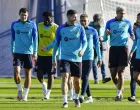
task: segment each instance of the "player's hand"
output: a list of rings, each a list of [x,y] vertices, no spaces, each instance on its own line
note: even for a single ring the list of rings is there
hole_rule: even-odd
[[[44,47],[43,45],[40,49],[43,51],[46,51],[45,45]]]
[[[128,57],[128,62],[131,66],[131,60],[133,53],[131,51]]]
[[[98,61],[97,66],[100,67],[101,67],[102,63],[102,61]]]
[[[102,42],[103,41],[103,37],[99,37],[99,41]]]
[[[82,51],[81,49],[78,54],[79,57],[82,57],[84,53],[83,49]]]
[[[56,61],[55,59],[52,63],[52,65],[55,69],[56,67]]]
[[[34,61],[37,60],[37,54],[34,54],[33,53],[32,58]]]
[[[111,33],[111,31],[107,29],[105,32],[106,32],[106,35],[110,35]]]

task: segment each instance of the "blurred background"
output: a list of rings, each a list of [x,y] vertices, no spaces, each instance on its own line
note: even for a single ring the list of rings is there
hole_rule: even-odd
[[[66,14],[67,10],[71,9],[75,9],[78,13],[78,17],[77,21],[79,21],[79,15],[83,13],[87,13],[89,17],[90,21],[91,21],[94,14],[96,13],[100,13],[103,15],[104,21],[105,22],[110,19],[115,17],[116,15],[115,11],[117,6],[121,5],[125,6],[127,10],[126,14],[126,18],[130,20],[133,24],[134,23],[136,19],[136,15],[140,12],[140,0],[0,0],[0,77],[13,77],[12,54],[11,56],[10,45],[10,27],[12,22],[17,20],[20,18],[19,17],[18,13],[20,8],[24,7],[28,8],[29,14],[29,18],[34,21],[38,24],[39,22],[43,21],[42,13],[47,10],[52,12],[54,22],[58,24],[59,25],[66,22],[67,18],[66,19]],[[108,76],[110,76],[110,74],[108,68],[108,52],[106,55],[106,67]],[[129,79],[129,67],[127,67],[125,77],[125,79]],[[101,74],[99,72],[99,78],[101,78]],[[92,74],[91,75],[90,79],[93,79]],[[130,40],[130,45],[131,47],[132,43]],[[20,76],[24,76],[23,72],[21,73],[22,75]]]

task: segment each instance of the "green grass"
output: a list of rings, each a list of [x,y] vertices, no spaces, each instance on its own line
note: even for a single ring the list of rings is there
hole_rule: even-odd
[[[56,79],[51,93],[51,99],[49,100],[42,100],[43,97],[42,92],[41,84],[39,83],[37,79],[32,79],[32,84],[28,97],[28,102],[19,101],[18,102],[16,98],[17,92],[16,86],[13,79],[11,78],[0,78],[0,110],[26,110],[24,109],[32,110],[59,110],[63,109],[61,107],[63,103],[62,98],[61,90],[60,87],[61,83],[60,79]],[[99,83],[101,84],[95,85],[94,86],[93,81],[90,81],[91,91],[94,99],[94,103],[86,104],[85,103],[81,104],[81,108],[75,108],[74,105],[73,101],[69,101],[69,106],[68,110],[111,110],[139,110],[140,108],[140,104],[136,104],[135,102],[129,102],[127,99],[128,96],[130,96],[130,90],[129,81],[125,81],[125,88],[123,93],[124,95],[124,100],[120,102],[116,102],[114,101],[114,97],[116,94],[116,89],[112,82],[110,82],[105,84]],[[137,89],[137,100],[140,100],[140,89],[138,86]],[[25,79],[22,79],[22,85],[24,80]]]

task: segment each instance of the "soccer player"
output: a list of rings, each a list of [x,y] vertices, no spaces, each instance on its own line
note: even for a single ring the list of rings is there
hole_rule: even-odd
[[[19,20],[12,23],[11,28],[11,50],[13,57],[14,75],[14,79],[18,89],[18,94],[17,99],[20,101],[22,99],[25,101],[27,101],[27,98],[31,83],[31,79],[32,67],[33,63],[31,62],[34,60],[36,60],[37,56],[37,48],[38,44],[37,29],[36,24],[32,21],[28,20],[28,10],[26,8],[22,8],[19,10],[19,14],[20,18]],[[24,89],[24,94],[22,98],[22,94],[22,89],[20,73],[21,67],[25,68],[24,69],[25,74]]]
[[[130,85],[131,95],[132,96],[128,97],[128,100],[133,102],[136,101],[136,82],[133,77],[133,66],[135,62],[134,63],[136,55],[136,51],[135,51],[132,56],[130,63],[130,72],[131,78]],[[138,26],[137,23],[138,22],[134,23],[133,28],[134,33],[136,36],[136,27]],[[137,14],[137,16],[138,16],[138,15]]]
[[[136,51],[136,55],[134,60],[133,69],[133,77],[137,84],[140,86],[140,66],[139,68],[140,62],[140,55],[139,51],[140,53],[139,47],[140,49],[139,37],[140,39],[140,26],[139,28],[140,24],[140,12],[137,16],[137,24],[135,32],[136,36],[136,38],[134,42],[130,53],[129,58],[131,58],[134,52],[135,51]]]
[[[90,72],[91,72],[93,60],[94,52],[93,47],[95,47],[97,53],[98,59],[98,64],[96,65],[101,66],[102,63],[101,58],[100,46],[99,41],[98,34],[96,30],[96,29],[93,28],[88,26],[89,22],[88,15],[86,14],[82,14],[80,17],[80,22],[81,24],[85,29],[87,40],[87,47],[82,58],[82,82],[81,95],[79,99],[82,104],[84,100],[84,96],[87,91],[87,93],[88,99],[87,97],[86,103],[92,103],[93,101],[90,90],[90,87],[88,81]]]
[[[39,23],[38,26],[39,42],[38,48],[38,52],[37,67],[36,65],[37,71],[37,77],[40,82],[41,84],[42,82],[42,92],[44,96],[44,99],[48,99],[50,98],[50,94],[54,79],[54,74],[50,71],[53,69],[52,66],[52,59],[53,49],[51,49],[46,51],[42,51],[41,48],[44,47],[45,47],[52,42],[55,38],[56,30],[58,26],[58,25],[52,22],[52,14],[50,12],[46,11],[44,13],[43,11],[44,22]],[[47,73],[48,75],[48,85],[45,81],[43,75]]]
[[[117,16],[114,18],[108,21],[107,20],[106,26],[106,30],[104,38],[104,41],[108,40],[109,37],[110,39],[110,47],[111,45],[109,52],[109,66],[112,78],[113,81],[117,88],[117,93],[115,99],[115,101],[121,101],[123,97],[122,92],[123,87],[124,83],[124,72],[125,68],[128,64],[128,37],[129,39],[128,33],[129,33],[132,40],[134,40],[134,36],[132,26],[129,20],[125,19],[124,16],[126,11],[125,7],[121,6],[119,6],[116,8],[116,12]]]
[[[93,17],[93,21],[90,22],[89,25],[90,26],[96,29],[97,30],[100,43],[100,47],[102,59],[101,71],[102,77],[102,83],[105,83],[111,80],[111,78],[109,77],[106,78],[105,62],[105,56],[107,48],[107,46],[106,42],[102,42],[102,41],[104,34],[105,29],[103,19],[101,14],[95,14]],[[94,49],[94,53],[93,68],[94,83],[94,84],[98,84],[99,83],[98,78],[97,63],[97,55],[95,47]]]
[[[70,72],[72,77],[73,75],[74,79],[75,97],[75,107],[80,107],[79,97],[80,89],[80,79],[82,72],[82,55],[83,55],[85,50],[87,46],[87,41],[84,28],[80,25],[75,23],[77,15],[77,14],[75,10],[68,10],[67,13],[67,19],[68,19],[66,23],[62,25],[57,29],[56,38],[56,43],[54,47],[53,60],[52,60],[54,67],[56,63],[56,62],[55,58],[57,49],[59,48],[58,56],[60,61],[60,69],[62,77],[62,87],[63,101],[64,103],[62,107],[65,108],[69,107],[68,106],[67,96],[68,88],[68,82],[69,74]]]

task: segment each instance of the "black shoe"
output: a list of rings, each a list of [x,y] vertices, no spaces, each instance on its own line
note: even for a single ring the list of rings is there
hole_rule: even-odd
[[[75,105],[75,107],[80,107],[80,103],[79,99],[74,99]]]
[[[102,83],[106,83],[112,80],[111,79],[110,77],[109,77],[104,79],[103,78]]]
[[[120,96],[116,96],[115,99],[115,101],[122,101],[123,98],[121,94]]]
[[[62,108],[68,108],[68,103],[64,103],[62,106]]]
[[[84,98],[80,97],[79,99],[80,103],[83,103],[84,102]]]
[[[131,96],[127,98],[129,99],[128,100],[132,102],[135,102],[136,100],[135,96]]]

